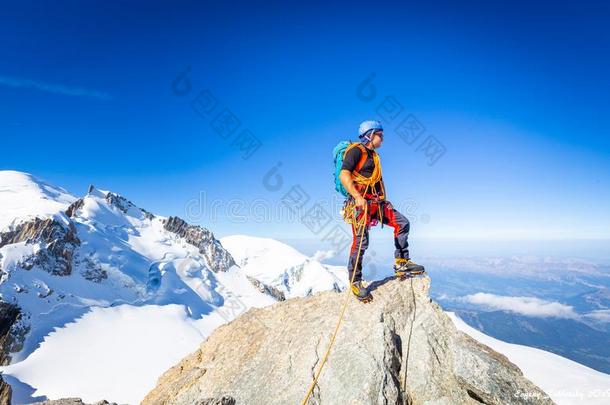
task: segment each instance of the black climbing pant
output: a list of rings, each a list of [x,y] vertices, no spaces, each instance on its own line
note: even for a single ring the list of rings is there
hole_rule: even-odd
[[[394,231],[395,254],[395,258],[402,258],[409,259],[408,240],[408,236],[410,229],[410,222],[406,217],[394,208],[390,202],[385,200],[379,201],[367,200],[368,208],[368,213],[364,232],[361,237],[362,228],[352,225],[352,244],[350,250],[348,265],[349,278],[351,281],[354,276],[354,282],[362,280],[362,264],[365,252],[368,247],[369,241],[369,230],[371,226],[375,226],[380,221],[384,224],[393,227]],[[361,219],[364,212],[360,209],[356,209],[356,218]],[[355,267],[359,246],[360,248],[360,255],[356,269]],[[356,274],[352,274],[355,270]]]

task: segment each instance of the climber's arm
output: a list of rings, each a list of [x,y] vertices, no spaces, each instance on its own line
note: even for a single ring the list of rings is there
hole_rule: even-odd
[[[357,190],[354,184],[351,174],[350,170],[340,170],[340,180],[343,185],[350,195],[354,197],[356,206],[360,208],[364,208],[366,201],[363,197]]]

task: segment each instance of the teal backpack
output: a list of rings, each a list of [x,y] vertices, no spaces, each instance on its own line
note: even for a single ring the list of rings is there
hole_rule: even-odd
[[[338,144],[337,144],[333,150],[334,163],[335,167],[334,177],[335,183],[335,189],[344,196],[348,198],[349,194],[342,184],[340,180],[340,173],[346,151],[353,143],[350,141],[342,141]],[[357,165],[361,167],[361,164]]]

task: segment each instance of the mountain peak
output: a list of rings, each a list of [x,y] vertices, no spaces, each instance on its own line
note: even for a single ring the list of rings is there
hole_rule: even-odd
[[[519,403],[540,404],[553,403],[546,394],[524,377],[520,370],[504,356],[470,338],[457,330],[450,319],[429,296],[430,278],[424,277],[401,282],[392,278],[373,283],[370,287],[375,299],[369,304],[362,304],[351,297],[344,320],[326,364],[308,403],[351,403],[358,404],[381,403]],[[211,403],[298,403],[302,401],[324,354],[345,296],[334,292],[322,292],[309,297],[293,299],[260,309],[252,309],[232,322],[217,329],[197,350],[168,371],[159,379],[157,387],[147,395],[142,404],[164,403],[179,404],[206,402]]]
[[[146,219],[152,220],[156,216],[146,210],[137,206],[126,198],[116,193],[102,190],[90,186],[86,196],[73,202],[66,210],[66,215],[72,217],[79,214],[79,210],[83,210],[80,214],[86,217],[94,217],[102,212],[109,214],[108,210],[114,210],[114,214],[125,215],[141,220]]]
[[[180,221],[171,221],[151,214],[119,194],[90,187],[87,195],[77,199],[60,188],[49,185],[26,173],[6,171],[0,173],[0,219],[5,219],[6,228],[0,228],[0,303],[9,302],[20,317],[10,317],[0,333],[0,360],[19,361],[34,351],[47,331],[81,312],[82,308],[92,305],[108,306],[119,304],[147,305],[154,303],[177,303],[187,305],[190,316],[197,318],[209,313],[224,302],[221,283],[213,272],[228,272],[233,265],[231,256],[209,230]],[[260,295],[244,275],[232,273],[225,277],[240,279],[245,295]]]
[[[0,171],[0,231],[26,221],[36,218],[47,219],[65,210],[76,198],[60,187],[50,185],[28,173],[10,170]]]

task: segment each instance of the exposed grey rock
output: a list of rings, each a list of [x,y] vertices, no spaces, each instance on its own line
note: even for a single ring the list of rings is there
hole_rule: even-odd
[[[28,291],[28,290],[27,286],[23,285],[15,284],[13,288],[17,293],[27,293]]]
[[[14,304],[6,302],[0,299],[0,365],[5,365],[10,364],[11,358],[9,353],[17,352],[21,350],[26,336],[30,329],[29,323],[27,322],[28,314],[22,312],[21,308]]]
[[[0,233],[0,248],[6,245],[23,242],[29,243],[40,243],[41,249],[34,255],[26,259],[22,264],[25,269],[31,269],[34,265],[38,265],[44,270],[52,274],[63,276],[71,274],[72,268],[72,260],[76,249],[80,244],[74,225],[69,221],[65,223],[53,218],[44,219],[36,218],[34,220],[22,223],[18,225],[13,229]]]
[[[72,273],[76,252],[81,243],[77,235],[76,229],[68,217],[58,216],[60,217],[43,219],[38,218],[22,223],[0,234],[0,248],[6,245],[24,242],[28,244],[39,244],[40,248],[36,253],[25,258],[19,263],[19,267],[29,270],[37,266],[53,275],[66,276]],[[28,322],[29,315],[22,312],[17,306],[4,302],[0,302],[0,364],[8,364],[10,360],[9,353],[17,352],[22,349],[25,337],[31,328]],[[37,289],[36,295],[42,299],[46,299],[55,292],[42,281],[33,286]],[[28,291],[26,287],[17,285],[15,289],[20,292]],[[2,282],[6,282],[4,276],[9,277],[6,273],[3,277]]]
[[[83,207],[84,203],[84,199],[80,198],[72,203],[66,210],[65,213],[68,217],[73,218],[78,210]]]
[[[247,275],[246,274],[246,278],[261,292],[265,294],[269,295],[274,298],[278,301],[285,301],[286,299],[285,294],[281,291],[274,287],[265,284],[259,280]]]
[[[87,257],[81,261],[82,267],[79,273],[86,279],[94,282],[99,283],[108,278],[108,275],[106,271],[100,267],[100,265],[88,257]]]
[[[115,193],[109,192],[106,195],[105,200],[111,205],[117,208],[124,213],[128,213],[129,209],[134,208],[140,211],[145,218],[150,219],[156,218],[153,214],[143,209],[136,206],[130,201],[120,195]]]
[[[46,298],[53,294],[54,290],[48,287],[48,285],[44,284],[38,284],[34,283],[35,287],[41,290],[37,292],[37,296],[40,298]]]
[[[20,311],[19,307],[10,303],[0,300],[0,364],[5,365],[10,361],[10,357],[8,355],[8,349],[11,345],[13,338],[11,334],[11,329],[20,316]]]
[[[235,265],[235,261],[228,251],[223,248],[221,243],[214,236],[212,232],[205,228],[198,226],[189,224],[185,221],[178,217],[171,216],[164,221],[164,228],[168,231],[173,233],[185,239],[186,242],[198,248],[199,252],[205,257],[209,266],[212,271],[217,272],[227,271],[231,266]]]
[[[0,373],[0,405],[10,405],[11,403],[12,389],[10,385],[4,381]]]
[[[155,218],[154,214],[153,214],[144,209],[138,207],[130,201],[122,196],[116,193],[108,192],[105,196],[105,200],[111,205],[118,209],[124,213],[126,213],[133,208],[141,212],[144,218],[151,219]],[[83,207],[84,203],[84,199],[80,198],[74,202],[67,208],[65,212],[68,217],[74,217],[76,213],[79,209]],[[88,195],[94,190],[93,186],[89,186]]]
[[[429,277],[403,281],[387,279],[372,285],[374,300],[369,304],[362,304],[350,296],[345,318],[325,367],[309,401],[310,404],[542,404],[552,403],[548,396],[522,375],[521,371],[504,356],[483,345],[457,330],[450,319],[429,296]],[[238,404],[297,404],[301,402],[325,351],[346,295],[334,292],[323,292],[309,297],[292,299],[259,309],[252,309],[232,322],[217,329],[197,350],[161,376],[156,387],[144,399],[143,404],[191,404],[230,397]]]

